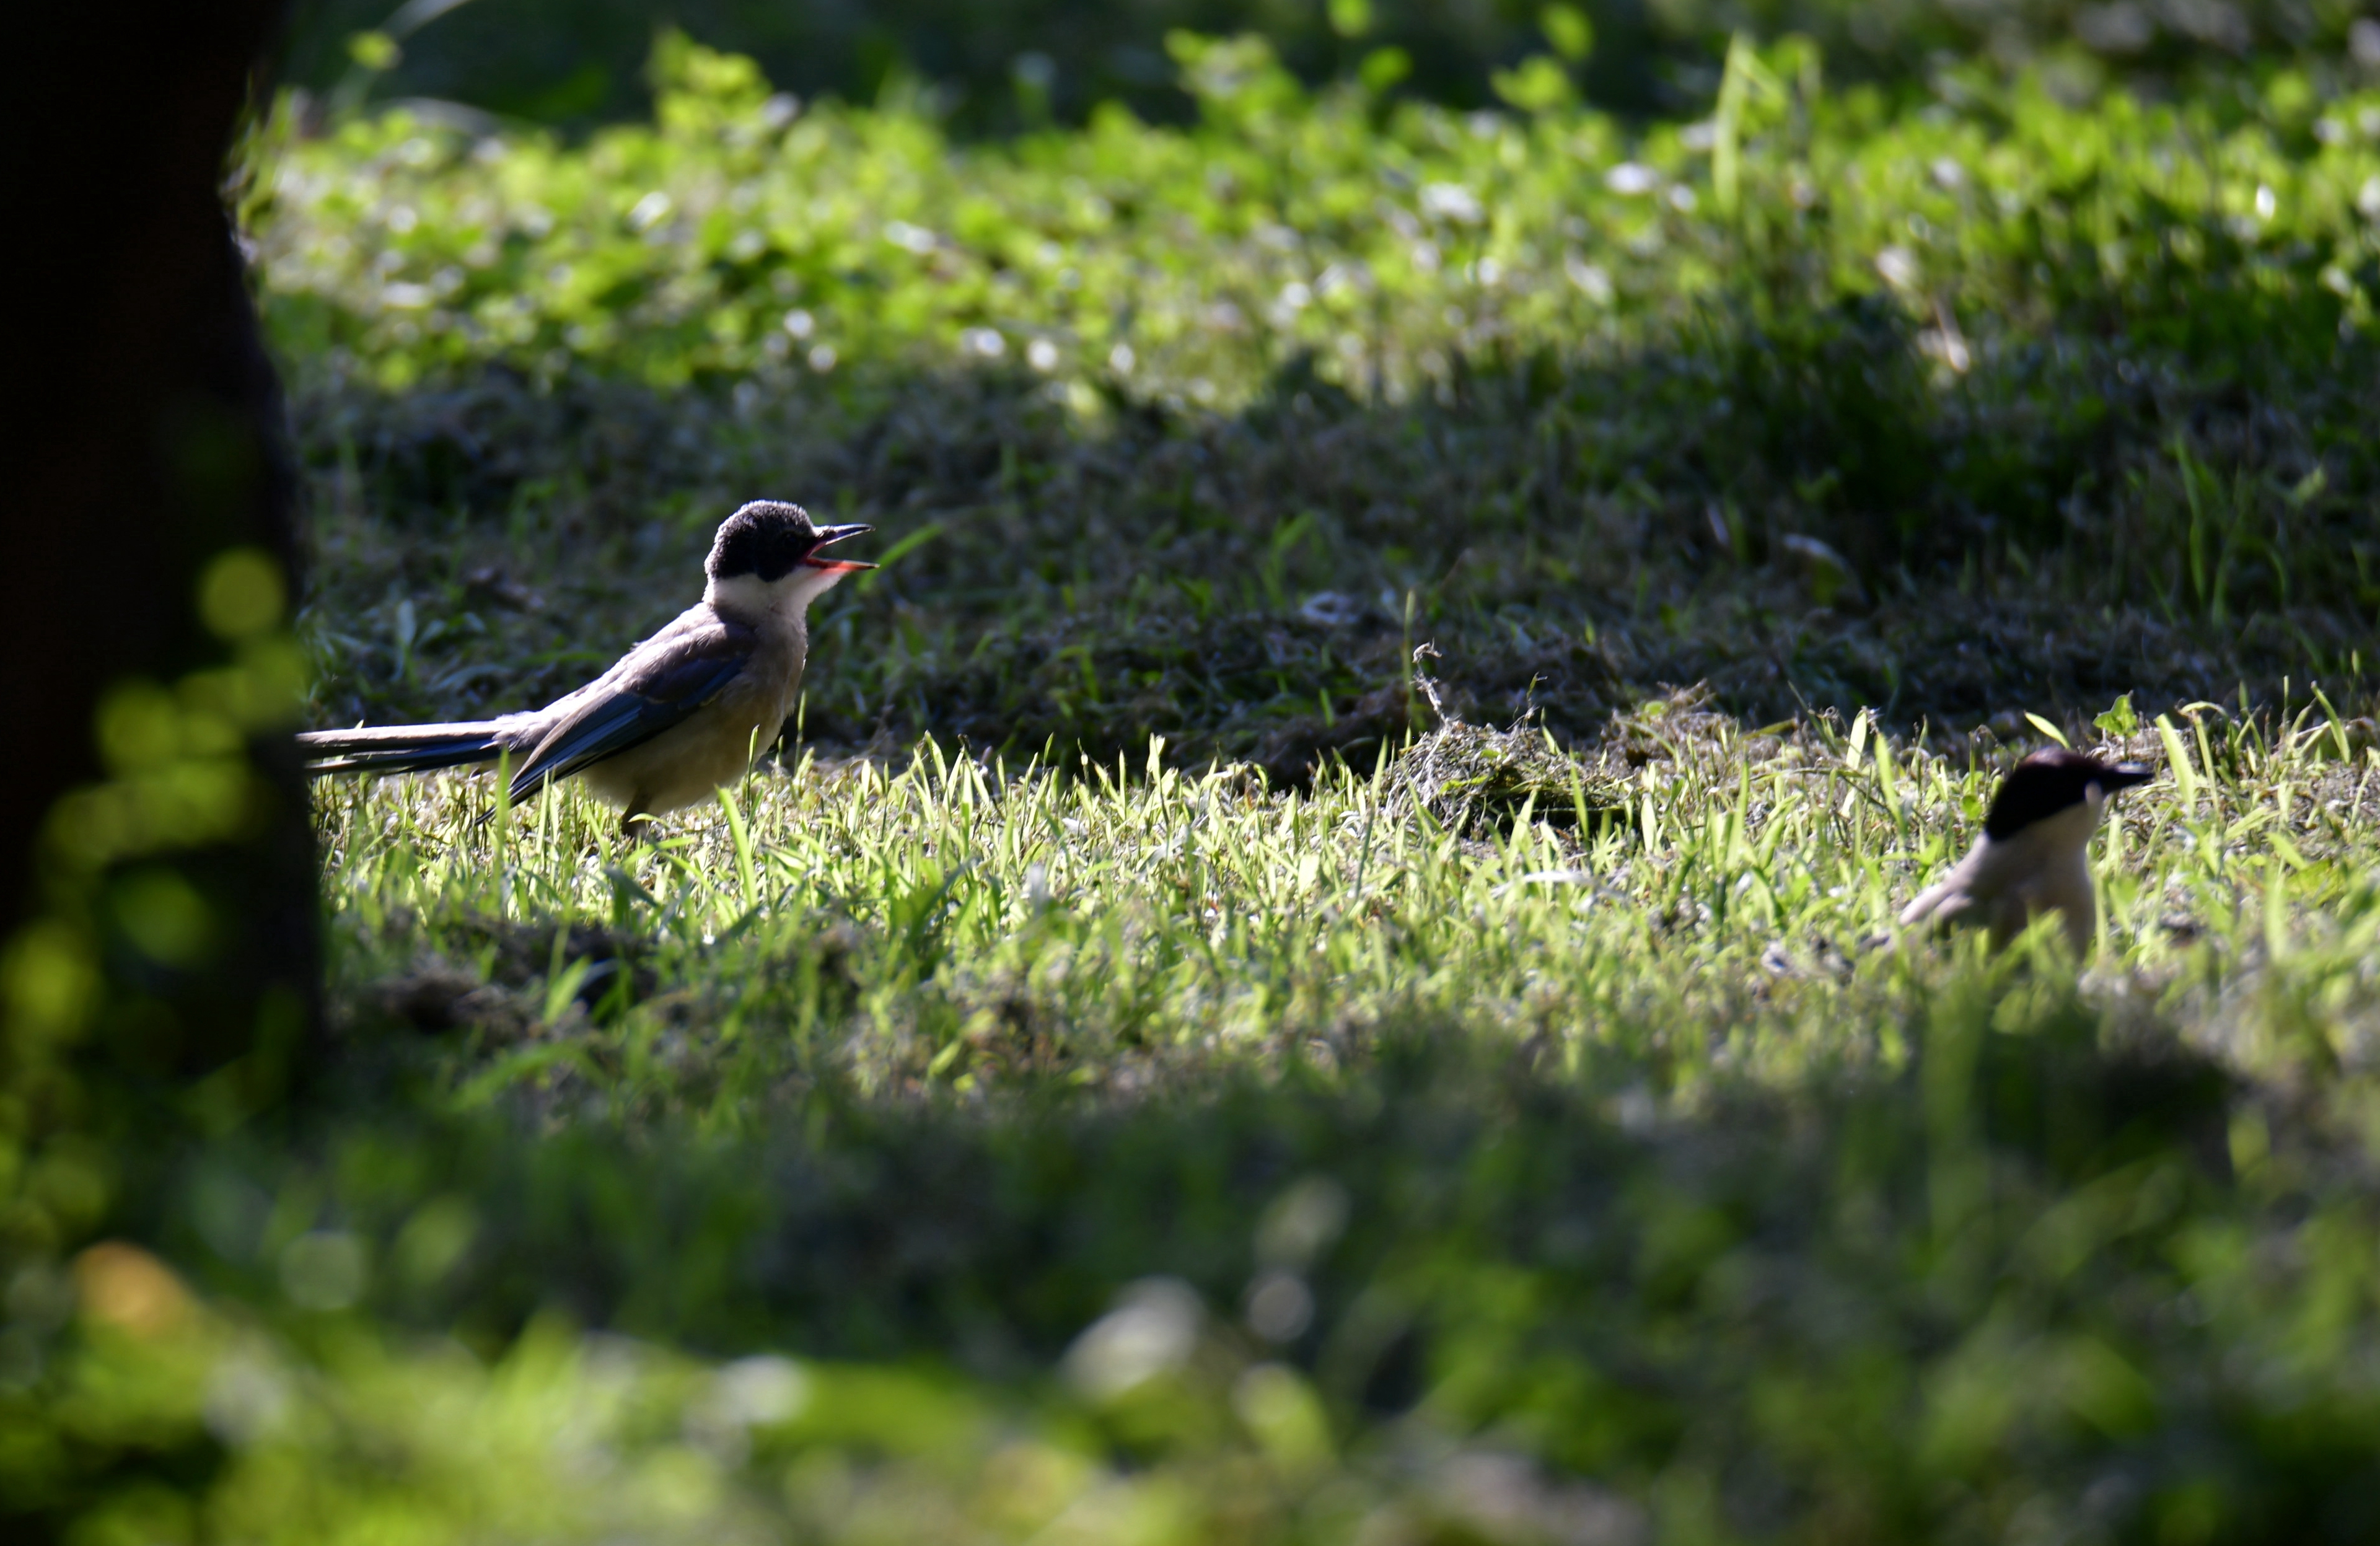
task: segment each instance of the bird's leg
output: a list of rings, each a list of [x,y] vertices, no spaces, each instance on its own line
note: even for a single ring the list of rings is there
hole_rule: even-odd
[[[619,824],[621,834],[632,843],[648,843],[653,841],[656,829],[653,818],[645,810],[643,798],[640,791],[623,810]]]

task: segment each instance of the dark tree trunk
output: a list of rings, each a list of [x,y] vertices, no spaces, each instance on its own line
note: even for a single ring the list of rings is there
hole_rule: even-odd
[[[214,1073],[206,1099],[232,1114],[273,1098],[312,1017],[316,992],[315,886],[304,792],[285,733],[296,658],[286,632],[298,556],[277,384],[261,339],[224,193],[228,152],[282,18],[283,0],[138,0],[130,6],[36,6],[11,18],[0,148],[12,220],[5,550],[0,554],[0,926],[7,992],[0,1148],[94,1121],[104,1090],[177,1089]]]

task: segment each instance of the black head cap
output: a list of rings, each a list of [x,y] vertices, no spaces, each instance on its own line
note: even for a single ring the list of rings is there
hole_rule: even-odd
[[[2136,763],[2109,763],[2091,755],[2059,748],[2038,750],[2022,759],[2002,782],[1986,816],[1985,834],[1994,840],[2006,840],[2032,824],[2082,802],[2091,785],[2098,785],[2104,797],[2149,781],[2153,771]]]
[[[705,572],[715,580],[754,574],[765,582],[782,578],[820,545],[821,535],[804,508],[791,503],[761,500],[745,504],[719,527]]]

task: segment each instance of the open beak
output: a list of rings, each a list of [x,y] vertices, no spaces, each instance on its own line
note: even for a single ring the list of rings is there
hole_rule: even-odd
[[[876,565],[865,562],[827,558],[819,551],[832,543],[871,531],[873,527],[864,524],[854,523],[821,528],[817,548],[801,561],[809,566],[832,573],[847,573],[874,569]]]

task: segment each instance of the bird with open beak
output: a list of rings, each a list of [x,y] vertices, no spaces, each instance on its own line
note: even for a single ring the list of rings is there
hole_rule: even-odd
[[[773,744],[794,706],[807,654],[807,607],[846,575],[875,566],[825,555],[829,545],[872,530],[866,525],[818,526],[798,505],[759,500],[741,506],[719,527],[707,564],[703,600],[629,651],[602,676],[544,708],[484,721],[312,732],[298,736],[310,773],[424,771],[511,760],[510,798],[517,802],[549,781],[577,774],[597,797],[621,809],[624,832],[639,820],[697,803],[746,773],[757,749]]]
[[[1899,917],[1901,926],[1985,924],[1995,949],[2002,948],[2044,910],[2059,913],[2067,938],[2078,957],[2086,952],[2095,934],[2095,895],[2088,861],[2088,846],[2115,794],[2150,781],[2152,771],[2136,763],[2108,763],[2094,756],[2060,748],[2039,750],[2022,759],[2003,781],[1987,811],[1984,831],[1961,862],[1910,903]]]

